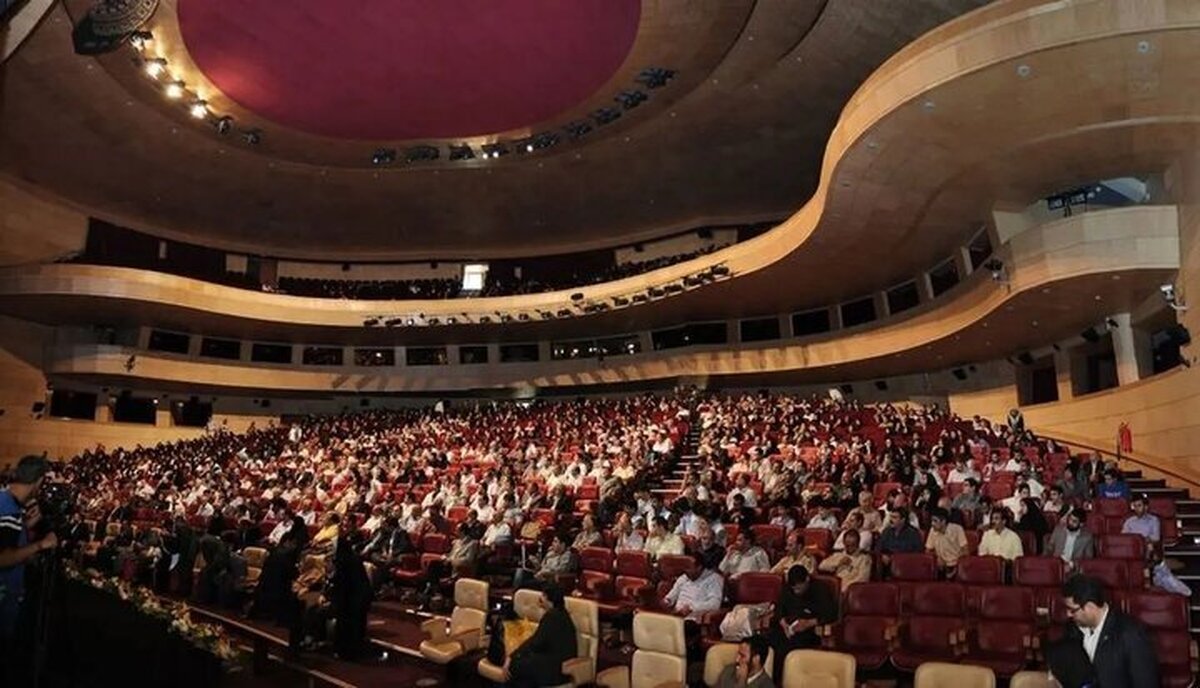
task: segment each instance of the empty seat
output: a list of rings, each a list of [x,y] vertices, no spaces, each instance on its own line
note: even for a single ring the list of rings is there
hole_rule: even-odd
[[[617,601],[623,604],[636,605],[648,604],[653,596],[653,584],[652,580],[653,570],[649,554],[643,551],[618,551],[616,555],[616,570],[617,574],[614,583],[614,592]]]
[[[892,580],[903,582],[912,582],[933,581],[937,579],[937,561],[934,555],[926,553],[897,553],[891,555],[890,572]]]
[[[614,576],[613,572],[614,554],[612,550],[596,547],[586,547],[579,552],[580,572],[578,579],[578,592],[584,596],[593,599],[610,599],[614,593]]]
[[[1035,613],[1034,593],[1031,588],[1017,587],[991,586],[982,589],[979,605],[979,620],[970,634],[970,643],[964,662],[987,667],[1000,676],[1011,676],[1024,667],[1029,658],[1033,646]]]
[[[615,666],[600,672],[596,677],[596,685],[602,688],[654,688],[668,682],[682,684],[686,681],[686,647],[684,631],[684,619],[673,615],[639,611],[634,617],[633,624],[634,643],[636,647],[630,666]]]
[[[1050,556],[1022,556],[1013,561],[1013,580],[1017,585],[1021,585],[1042,588],[1056,588],[1062,585],[1065,572],[1065,565],[1061,558]]]
[[[1105,558],[1118,559],[1127,559],[1141,561],[1145,560],[1146,548],[1145,540],[1141,535],[1133,534],[1106,534],[1098,537],[1098,556]]]
[[[980,593],[983,588],[987,586],[1004,584],[1004,560],[994,556],[966,556],[959,559],[956,576],[956,580],[966,586],[965,594],[968,613],[973,616],[978,613]]]
[[[1051,681],[1048,671],[1021,671],[1014,675],[1010,681],[1009,688],[1056,688],[1059,684]]]
[[[792,650],[785,659],[781,687],[786,688],[807,688],[811,686],[819,686],[825,688],[853,688],[855,684],[856,661],[854,656],[845,653],[814,650]]]
[[[438,664],[446,664],[467,653],[481,647],[487,612],[489,583],[478,580],[461,578],[455,582],[454,593],[455,607],[449,620],[439,618],[429,620],[421,624],[421,629],[427,635],[418,648],[423,657]]]
[[[914,671],[921,665],[928,662],[954,662],[964,652],[967,633],[965,619],[965,601],[964,586],[953,583],[918,583],[911,586],[910,613],[903,618],[900,628],[899,645],[892,653],[892,662],[898,668],[905,671]]]
[[[739,643],[719,642],[710,646],[706,652],[705,656],[703,680],[706,686],[710,688],[715,688],[724,669],[731,665],[736,663]],[[769,649],[764,669],[769,676],[773,676],[774,668],[774,651]]]
[[[1099,513],[1105,517],[1125,517],[1129,515],[1130,511],[1128,501],[1122,498],[1100,498],[1094,501],[1094,511]]]
[[[899,588],[896,584],[863,582],[849,587],[846,591],[843,618],[831,628],[833,648],[853,655],[860,667],[870,670],[879,668],[886,662],[896,636],[900,610]]]
[[[658,563],[659,571],[663,580],[672,582],[692,567],[693,558],[686,555],[661,555],[658,559]]]
[[[1155,643],[1163,686],[1189,686],[1189,680],[1196,672],[1196,648],[1190,637],[1188,598],[1163,592],[1139,590],[1127,592],[1122,596],[1128,613],[1144,625]]]
[[[1100,579],[1106,587],[1118,590],[1142,587],[1144,582],[1144,574],[1141,563],[1125,559],[1093,558],[1080,560],[1078,564],[1079,572]]]
[[[734,584],[732,595],[733,601],[738,604],[777,603],[782,593],[783,579],[780,575],[767,572],[747,572],[738,577]]]
[[[804,549],[817,550],[826,554],[832,552],[833,546],[835,539],[832,531],[825,528],[803,528]]]
[[[916,672],[915,679],[915,688],[994,688],[996,682],[995,673],[991,670],[984,667],[935,662],[930,662],[919,667]]]

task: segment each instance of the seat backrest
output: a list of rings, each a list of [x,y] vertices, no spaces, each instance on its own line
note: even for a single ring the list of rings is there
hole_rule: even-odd
[[[925,662],[918,667],[915,676],[915,688],[994,688],[996,681],[994,672],[990,669],[984,667],[936,662]]]
[[[792,650],[785,658],[782,681],[782,688],[855,688],[856,658],[852,655],[843,653],[813,650]]]
[[[243,551],[243,555],[246,561],[247,567],[257,568],[261,569],[268,555],[267,549],[260,547],[246,547]]]
[[[430,533],[423,536],[421,548],[424,553],[433,554],[445,554],[449,552],[450,548],[450,542],[448,537],[441,533]]]
[[[520,589],[515,592],[513,596],[513,604],[514,612],[522,619],[536,622],[540,620],[544,614],[544,610],[541,603],[542,594],[537,591],[529,589]]]
[[[736,603],[743,604],[778,603],[783,587],[783,578],[777,574],[766,572],[748,572],[740,575],[736,581],[734,593]]]
[[[1029,588],[1009,586],[988,586],[981,590],[979,613],[981,619],[998,620],[1032,621],[1035,616],[1035,606],[1033,590]]]
[[[1015,674],[1011,679],[1009,684],[1010,688],[1052,688],[1058,684],[1051,681],[1048,671],[1022,671]]]
[[[585,547],[580,550],[579,557],[581,569],[587,571],[596,571],[606,573],[611,573],[613,569],[614,556],[612,550],[606,548],[596,547]]]
[[[916,615],[961,617],[965,612],[965,596],[963,586],[955,583],[940,582],[914,584],[911,589],[911,612]]]
[[[596,602],[576,597],[566,597],[565,601],[566,609],[575,626],[577,638],[577,656],[589,658],[593,665],[593,672],[597,661],[600,639],[599,609]]]
[[[691,567],[693,561],[692,557],[685,555],[660,555],[658,559],[659,570],[663,579],[673,581],[676,579]]]
[[[703,682],[710,688],[714,688],[717,684],[721,674],[725,668],[736,663],[739,643],[718,642],[710,646],[705,655]],[[764,669],[768,675],[773,677],[774,665],[774,649],[769,649]]]
[[[616,552],[616,567],[617,575],[648,579],[652,577],[652,566],[649,554],[644,551],[625,550]]]
[[[685,683],[687,669],[684,619],[678,616],[648,612],[635,613],[633,624],[634,641],[637,648],[632,659],[630,678],[630,688],[653,688],[665,682]]]
[[[488,601],[490,589],[490,584],[485,581],[467,578],[460,578],[455,582],[454,591],[454,600],[456,607],[464,607],[486,612],[488,608]]]
[[[1144,538],[1137,534],[1107,534],[1099,537],[1097,556],[1108,558],[1144,560],[1146,547]]]
[[[1189,619],[1188,598],[1170,593],[1149,591],[1131,591],[1125,595],[1128,613],[1150,629],[1159,630],[1177,630],[1186,631],[1189,627]]]
[[[1115,589],[1125,589],[1130,587],[1130,577],[1128,569],[1129,562],[1123,559],[1089,558],[1077,561],[1079,572],[1100,579],[1107,587]]]
[[[761,547],[769,549],[778,549],[784,542],[786,535],[786,530],[782,525],[766,524],[757,524],[751,526],[751,530],[754,534],[756,541]]]
[[[895,617],[899,615],[900,607],[898,586],[891,583],[878,583],[864,582],[847,587],[844,614],[848,616],[874,616]]]
[[[1100,498],[1094,501],[1094,510],[1106,517],[1124,517],[1128,515],[1130,511],[1128,501],[1122,498]]]
[[[992,556],[964,556],[959,559],[957,569],[957,580],[961,583],[973,585],[997,585],[1003,582],[1004,563],[1001,558]]]
[[[1050,556],[1023,556],[1018,558],[1013,562],[1014,582],[1019,585],[1025,585],[1039,587],[1049,587],[1061,585],[1064,579],[1065,565],[1061,558]]]
[[[932,581],[937,579],[937,562],[934,555],[926,553],[896,553],[891,555],[890,571],[892,579],[899,581]]]

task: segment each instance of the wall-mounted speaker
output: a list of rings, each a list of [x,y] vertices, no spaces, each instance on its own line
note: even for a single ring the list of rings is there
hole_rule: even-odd
[[[853,386],[850,384],[843,384],[839,386],[839,390],[845,395],[853,394]]]
[[[888,388],[888,384],[886,380],[878,380],[874,383],[877,390],[882,391],[886,391]]]
[[[967,372],[962,368],[956,368],[951,371],[954,377],[959,380],[963,380],[967,379]]]
[[[1030,352],[1023,352],[1017,356],[1017,360],[1022,364],[1027,365],[1031,365],[1034,363],[1034,359]]]
[[[1190,331],[1183,324],[1176,324],[1163,331],[1168,341],[1175,345],[1180,347],[1189,345],[1191,341]]]
[[[1081,332],[1080,335],[1083,339],[1091,343],[1099,341],[1100,337],[1100,333],[1093,327]]]

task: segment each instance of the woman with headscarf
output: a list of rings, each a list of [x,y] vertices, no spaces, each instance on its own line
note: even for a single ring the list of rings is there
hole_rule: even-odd
[[[332,615],[337,620],[334,650],[341,659],[354,659],[360,656],[367,644],[367,633],[368,613],[373,597],[373,592],[367,572],[361,558],[344,531],[337,541],[334,550],[334,568],[328,592]]]
[[[1032,532],[1035,542],[1035,553],[1041,555],[1043,551],[1043,543],[1045,536],[1049,531],[1049,525],[1037,500],[1031,497],[1022,498],[1018,511],[1019,519],[1013,530],[1019,532]]]

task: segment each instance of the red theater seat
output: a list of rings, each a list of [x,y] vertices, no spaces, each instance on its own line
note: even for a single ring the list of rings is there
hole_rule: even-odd
[[[980,596],[979,620],[970,634],[971,641],[963,663],[984,666],[992,669],[999,676],[1008,677],[1025,667],[1031,656],[1035,631],[1035,607],[1033,589],[1009,586],[992,586],[983,589]]]
[[[937,577],[937,562],[934,555],[926,553],[899,553],[891,555],[890,572],[891,578],[896,581],[905,582],[936,581]]]
[[[902,620],[899,646],[892,654],[892,662],[900,670],[913,672],[920,664],[931,661],[955,662],[963,652],[967,634],[967,626],[965,620],[965,596],[963,586],[953,583],[919,583],[912,586],[911,591],[910,613]]]
[[[653,575],[653,568],[649,553],[643,551],[624,550],[616,552],[616,571],[618,575],[650,579]]]
[[[806,549],[814,549],[827,554],[831,553],[835,539],[832,531],[825,528],[806,528],[803,530],[804,544]]]
[[[613,571],[614,555],[611,549],[594,547],[582,548],[579,554],[580,567],[581,571],[578,580],[578,593],[587,598],[597,600],[607,599],[613,596],[614,588],[614,576]]]
[[[978,613],[980,596],[982,589],[987,586],[1004,584],[1004,561],[1001,557],[989,556],[966,556],[959,559],[956,576],[957,581],[966,586],[966,607],[969,614],[974,616]]]
[[[1016,559],[1013,564],[1013,581],[1018,585],[1040,588],[1057,588],[1063,584],[1065,572],[1065,564],[1060,558],[1049,556],[1024,556]]]
[[[1122,498],[1101,498],[1094,501],[1094,511],[1099,513],[1105,517],[1119,517],[1124,518],[1128,516],[1130,512],[1128,501]]]
[[[860,669],[870,670],[879,668],[887,661],[896,632],[900,611],[899,589],[895,584],[866,582],[850,586],[846,592],[843,618],[832,629],[833,649],[854,655]]]
[[[658,563],[659,571],[663,580],[672,582],[681,575],[690,569],[693,561],[692,557],[685,555],[661,555],[658,559]]]
[[[1100,579],[1106,587],[1117,590],[1124,590],[1132,587],[1139,588],[1143,586],[1144,578],[1140,563],[1122,559],[1093,558],[1080,560],[1077,565],[1080,572]],[[1136,570],[1130,571],[1131,564]]]
[[[1108,534],[1098,537],[1098,556],[1106,558],[1119,559],[1127,559],[1139,561],[1144,561],[1146,552],[1146,545],[1145,540],[1141,535],[1131,534]]]
[[[740,575],[736,581],[732,595],[733,603],[740,604],[778,603],[783,587],[783,579],[780,575],[766,572],[750,572]]]
[[[754,534],[757,544],[765,549],[772,550],[779,550],[784,543],[786,536],[786,531],[783,526],[768,524],[757,524],[751,526],[751,530]]]

